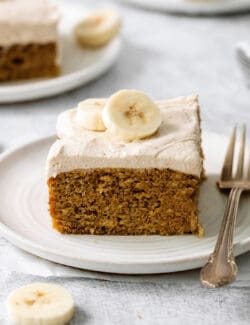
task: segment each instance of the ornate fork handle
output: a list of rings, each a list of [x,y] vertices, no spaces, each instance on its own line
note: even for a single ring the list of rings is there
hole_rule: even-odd
[[[210,256],[207,264],[202,268],[201,272],[200,277],[202,284],[208,287],[218,287],[231,282],[234,280],[237,274],[237,265],[236,265],[233,253],[233,237],[240,197],[243,189],[237,188],[232,188],[226,206],[225,212],[219,233],[216,245],[214,251]]]

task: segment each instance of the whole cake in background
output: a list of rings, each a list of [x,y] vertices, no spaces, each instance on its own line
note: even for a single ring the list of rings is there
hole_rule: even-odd
[[[198,221],[198,198],[200,185],[203,179],[203,158],[201,146],[201,135],[198,100],[196,96],[183,97],[155,102],[141,92],[134,90],[123,90],[114,94],[108,99],[89,99],[79,103],[77,108],[60,113],[57,123],[57,132],[59,139],[52,145],[47,160],[47,176],[49,191],[49,206],[53,227],[62,233],[75,234],[123,235],[168,235],[190,233],[202,235],[203,230]]]
[[[4,81],[42,77],[50,77],[57,76],[60,70],[58,63],[58,41],[57,26],[59,15],[57,8],[45,0],[2,0],[0,3],[0,81]]]

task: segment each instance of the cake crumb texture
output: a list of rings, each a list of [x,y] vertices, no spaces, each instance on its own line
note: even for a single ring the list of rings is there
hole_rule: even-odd
[[[185,174],[167,169],[154,169],[99,168],[97,169],[75,170],[58,174],[55,178],[51,177],[48,181],[49,191],[49,208],[52,219],[53,228],[62,233],[75,234],[120,235],[169,235],[191,233],[202,236],[203,230],[198,221],[198,214],[197,203],[201,179],[195,176]]]
[[[57,48],[56,43],[50,42],[52,43],[40,44],[14,45],[9,47],[0,47],[0,81],[6,81],[24,79],[44,77],[51,77],[59,75],[60,70],[58,65],[56,63],[57,52]]]

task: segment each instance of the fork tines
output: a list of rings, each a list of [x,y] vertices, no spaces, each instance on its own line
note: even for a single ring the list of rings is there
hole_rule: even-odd
[[[244,124],[241,129],[240,145],[238,155],[236,171],[235,176],[233,170],[235,158],[235,152],[237,127],[235,126],[233,130],[228,148],[226,154],[221,174],[221,177],[218,185],[222,188],[245,187],[244,182],[249,186],[250,174],[250,166],[248,167],[247,176],[248,177],[244,177],[244,162],[245,158],[246,136],[246,127]]]

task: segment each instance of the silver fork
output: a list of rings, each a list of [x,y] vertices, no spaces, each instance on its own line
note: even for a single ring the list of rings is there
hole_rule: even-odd
[[[245,141],[246,143],[246,129],[243,125],[242,130],[241,139],[238,158],[236,174],[233,176],[233,164],[235,152],[236,128],[234,128],[226,154],[224,163],[218,184],[220,189],[231,189],[228,200],[226,205],[225,212],[214,251],[209,257],[207,264],[202,269],[200,275],[200,281],[204,286],[212,288],[219,287],[230,283],[235,280],[238,271],[233,252],[233,241],[235,224],[241,193],[246,190],[250,190],[250,164],[248,167],[247,173],[244,173]]]

